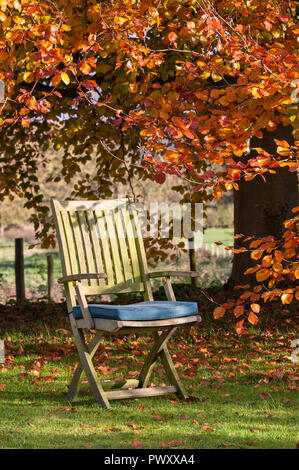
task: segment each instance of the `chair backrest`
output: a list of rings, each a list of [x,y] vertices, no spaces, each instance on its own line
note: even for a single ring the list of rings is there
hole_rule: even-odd
[[[63,276],[82,273],[99,273],[104,272],[108,278],[104,280],[90,280],[82,282],[85,295],[91,295],[112,294],[130,292],[142,292],[145,300],[153,300],[150,283],[147,275],[148,270],[141,230],[138,220],[137,212],[134,204],[126,200],[76,201],[59,201],[52,198],[51,205],[56,227]],[[69,312],[76,303],[74,286],[70,282],[65,289]]]

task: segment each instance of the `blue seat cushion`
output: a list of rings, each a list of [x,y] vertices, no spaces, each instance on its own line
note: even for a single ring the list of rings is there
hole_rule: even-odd
[[[89,304],[89,310],[93,318],[111,319],[118,320],[146,321],[168,319],[169,319],[198,314],[198,308],[197,303],[193,302],[175,301],[177,302],[167,301],[147,301],[128,305],[117,305]],[[73,309],[74,318],[78,319],[83,317],[79,306],[75,306]]]

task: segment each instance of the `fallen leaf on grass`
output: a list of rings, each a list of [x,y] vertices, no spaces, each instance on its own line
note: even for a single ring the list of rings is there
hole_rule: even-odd
[[[217,447],[231,447],[235,445],[231,443],[222,443]]]
[[[93,427],[89,424],[85,424],[81,423],[81,427],[82,426],[86,428],[90,428]]]
[[[143,448],[143,446],[141,442],[137,441],[132,441],[131,444],[132,447],[138,449],[139,449]]]
[[[105,428],[105,433],[110,434],[114,432],[119,431],[119,428],[116,426],[111,426],[110,428],[106,427]]]
[[[91,444],[87,443],[82,445],[84,446],[82,447],[90,448],[94,447],[94,444]]]
[[[249,446],[253,445],[253,446],[258,444],[254,441],[248,440],[244,442],[246,443],[245,444],[249,445]]]
[[[0,384],[0,391],[2,388],[2,390],[8,385],[4,384]]]
[[[135,424],[136,423],[131,422],[127,422],[126,424],[131,427],[135,430],[142,429],[144,429],[144,426],[140,426]]]
[[[181,420],[187,420],[191,417],[189,415],[185,414],[181,414],[180,417]]]
[[[162,443],[162,447],[164,448],[175,447],[183,445],[183,442],[180,440],[175,440],[171,441],[167,443]]]
[[[202,402],[208,400],[207,398],[202,398],[194,396],[190,396],[184,400],[186,401],[184,402]]]
[[[202,436],[198,435],[191,435],[190,438],[193,439],[202,440],[203,439]]]
[[[206,425],[202,425],[204,426],[201,426],[199,427],[203,429],[207,432],[213,432],[214,430],[214,429]]]
[[[65,335],[70,334],[70,331],[62,328],[58,329],[55,331],[60,334],[64,334]]]
[[[265,399],[270,399],[271,397],[272,396],[268,393],[261,393],[260,396],[260,398]]]
[[[159,416],[154,416],[154,419],[158,421],[162,421],[166,422],[168,420],[166,418]]]

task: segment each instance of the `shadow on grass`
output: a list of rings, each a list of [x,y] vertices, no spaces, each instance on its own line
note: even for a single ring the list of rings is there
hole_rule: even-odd
[[[53,393],[45,391],[31,391],[27,393],[21,392],[1,392],[0,410],[9,404],[4,418],[7,422],[7,431],[0,430],[0,446],[18,448],[83,448],[85,443],[90,443],[95,448],[109,449],[118,448],[131,448],[134,440],[141,442],[145,448],[161,448],[163,443],[172,448],[216,448],[220,447],[235,448],[288,448],[295,447],[291,440],[283,438],[283,429],[285,425],[284,414],[271,420],[268,425],[267,418],[256,416],[250,418],[244,415],[238,416],[237,423],[234,415],[239,406],[235,405],[233,410],[223,409],[221,423],[212,424],[219,418],[216,411],[214,416],[208,416],[196,425],[190,421],[200,413],[206,413],[204,404],[193,405],[189,403],[181,403],[177,405],[170,405],[167,399],[159,397],[149,399],[112,402],[112,409],[108,410],[98,407],[93,398],[88,396],[70,404],[66,399],[64,391]],[[275,434],[256,433],[251,429],[266,426],[275,430]],[[208,418],[213,431],[207,432],[201,428]],[[179,414],[183,411],[191,415],[189,421],[182,421]],[[165,421],[155,421],[153,413],[159,413]],[[15,413],[18,413],[18,422],[8,421]],[[134,434],[132,423],[139,427],[138,435]],[[144,405],[144,409],[140,409],[140,404]],[[18,439],[22,435],[23,442]],[[177,445],[178,440],[183,443]],[[173,446],[172,441],[177,441]],[[42,424],[42,429],[38,428]]]

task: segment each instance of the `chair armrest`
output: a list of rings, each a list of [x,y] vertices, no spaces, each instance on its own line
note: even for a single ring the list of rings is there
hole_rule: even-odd
[[[170,277],[197,277],[201,276],[201,274],[197,272],[193,271],[156,271],[158,272],[153,272],[148,274],[150,279],[151,278],[164,278],[164,289],[168,300],[171,301],[176,301],[175,295],[173,289],[170,279]]]
[[[62,283],[60,284],[71,282],[78,281],[86,279],[103,279],[107,278],[106,274],[102,273],[81,273],[79,274],[69,275],[58,279],[58,283]]]
[[[200,273],[193,271],[156,271],[158,272],[153,272],[149,273],[149,277],[151,278],[162,277],[200,277],[201,275]]]

